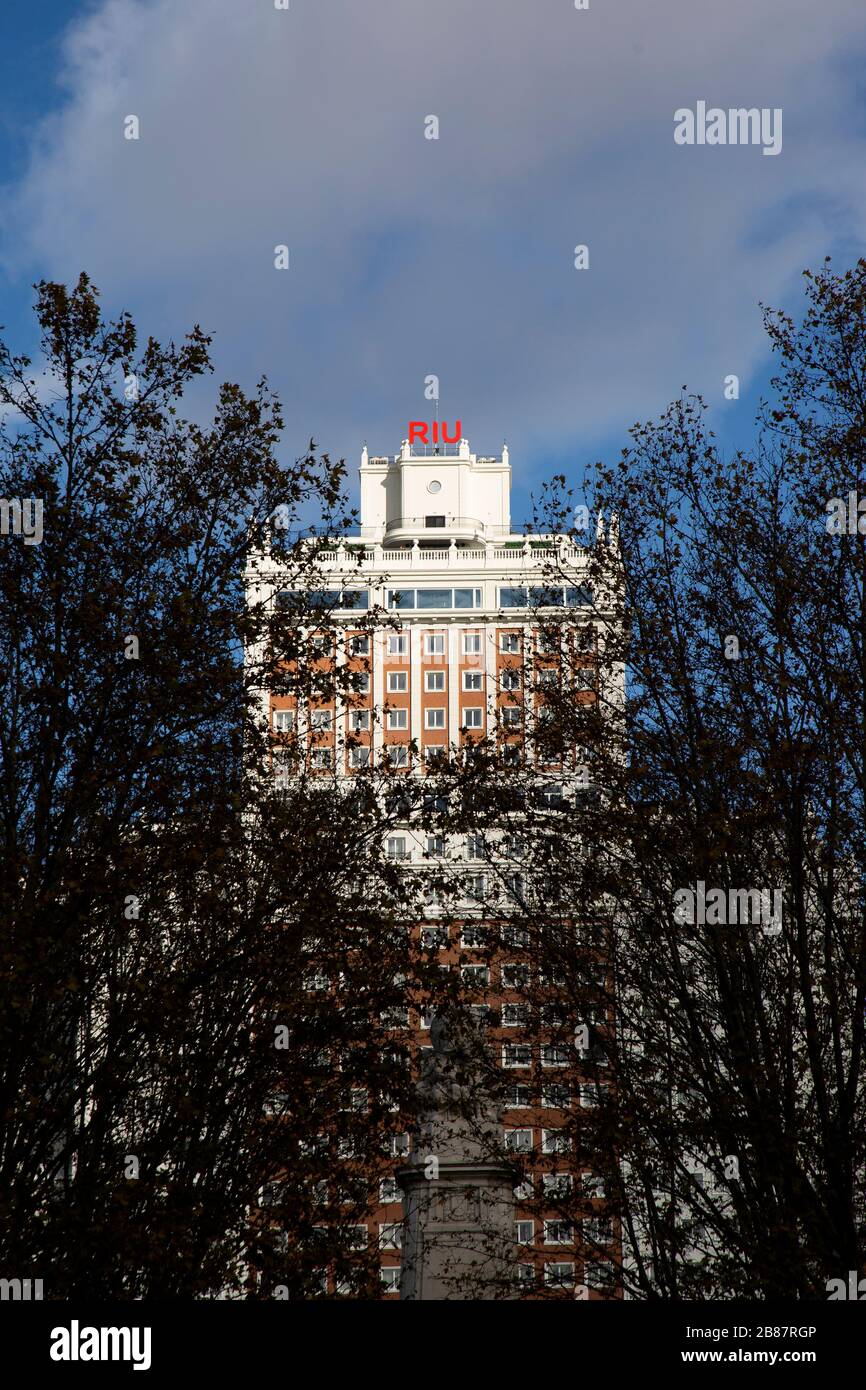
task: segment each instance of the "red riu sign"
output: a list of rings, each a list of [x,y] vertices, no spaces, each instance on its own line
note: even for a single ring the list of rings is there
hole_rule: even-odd
[[[437,444],[441,442],[446,443],[457,444],[462,437],[462,422],[457,420],[453,435],[449,435],[446,421],[434,421],[430,426],[426,422],[410,421],[408,429],[408,442],[411,444],[415,442],[426,444],[430,442]],[[432,440],[428,440],[428,432],[432,428]]]

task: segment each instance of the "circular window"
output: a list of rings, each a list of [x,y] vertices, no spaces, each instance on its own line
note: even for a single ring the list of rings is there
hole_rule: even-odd
[[[429,493],[434,494],[438,493],[441,489],[441,483],[437,480],[433,480],[428,483],[427,489]]]

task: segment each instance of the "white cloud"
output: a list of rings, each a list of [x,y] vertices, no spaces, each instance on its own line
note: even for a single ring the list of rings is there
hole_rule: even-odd
[[[491,450],[507,434],[517,470],[530,464],[524,450],[592,439],[659,410],[684,382],[720,396],[723,376],[736,371],[744,385],[766,350],[756,301],[790,298],[802,266],[819,261],[837,237],[863,243],[866,194],[851,172],[864,164],[863,124],[844,62],[863,40],[862,0],[731,0],[715,7],[686,0],[610,0],[580,12],[560,0],[293,0],[287,13],[263,0],[107,0],[70,30],[66,47],[66,104],[34,134],[31,167],[21,186],[7,191],[2,229],[6,271],[70,279],[86,268],[110,307],[128,307],[145,330],[175,337],[196,318],[217,333],[217,370],[248,383],[265,370],[285,401],[292,448],[314,433],[323,447],[355,456],[364,436],[376,449],[395,450],[409,418],[424,417],[423,377],[440,375],[444,418],[460,417],[474,447]],[[755,148],[683,148],[673,144],[673,111],[700,98],[721,106],[783,107],[785,148],[772,160]],[[572,249],[589,243],[590,271],[572,269]],[[290,246],[290,271],[273,270],[273,247]],[[424,116],[440,117],[440,140],[423,139]],[[139,116],[141,139],[122,138],[126,115]]]

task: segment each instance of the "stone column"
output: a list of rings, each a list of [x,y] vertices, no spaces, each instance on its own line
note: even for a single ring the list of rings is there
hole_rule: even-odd
[[[400,1297],[406,1300],[486,1300],[515,1298],[514,1169],[496,1155],[502,1140],[499,1108],[482,1080],[480,1061],[481,1042],[466,1025],[458,1029],[435,1018],[431,1028],[433,1047],[426,1054],[419,1083],[422,1111],[411,1158],[395,1175],[404,1192],[404,1223]]]

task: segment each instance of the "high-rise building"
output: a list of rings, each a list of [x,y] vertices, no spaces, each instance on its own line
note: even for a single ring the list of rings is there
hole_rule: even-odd
[[[304,702],[295,695],[267,698],[262,712],[272,730],[295,732],[310,770],[350,778],[361,769],[383,767],[397,777],[425,777],[450,750],[457,755],[479,739],[490,739],[507,767],[523,768],[533,792],[528,807],[567,806],[573,786],[587,777],[579,748],[527,757],[527,732],[543,714],[547,690],[567,668],[577,702],[595,701],[602,678],[615,705],[622,667],[604,668],[605,616],[611,606],[606,596],[593,591],[590,575],[593,545],[513,530],[510,512],[511,467],[506,446],[498,456],[475,455],[463,438],[455,445],[412,445],[406,440],[394,457],[362,453],[360,471],[361,521],[359,532],[319,549],[316,563],[322,586],[313,598],[328,614],[329,636],[318,638],[321,656],[354,672],[351,695]],[[491,853],[499,886],[522,894],[513,823],[503,826],[481,846],[471,834],[452,839],[418,829],[410,814],[388,834],[386,853],[409,873],[437,856],[461,867],[465,901],[458,926],[438,924],[434,897],[417,928],[448,964],[495,1000],[497,1025],[490,1034],[507,1080],[503,1120],[505,1149],[540,1155],[531,1182],[533,1207],[516,1207],[515,1256],[518,1275],[528,1288],[574,1290],[593,1298],[598,1282],[582,1257],[578,1232],[557,1216],[554,1199],[564,1184],[583,1183],[589,1211],[605,1197],[594,1174],[569,1172],[559,1135],[565,1109],[593,1104],[598,1079],[571,1088],[562,1084],[562,1046],[528,1034],[520,986],[526,962],[519,930],[504,929],[495,963],[485,951],[473,965],[473,948],[482,946],[472,923],[489,890]],[[379,1244],[383,1282],[397,1296],[400,1260],[401,1190],[386,1180],[369,1238]],[[261,564],[250,579],[254,599],[291,602],[291,584],[278,565]],[[379,607],[389,620],[371,630],[360,618]],[[599,518],[594,547],[617,544]],[[566,612],[561,634],[544,622],[544,613]],[[417,1016],[418,1045],[429,1042],[429,1018]],[[595,1234],[604,1243],[606,1218],[600,1213]],[[616,1226],[610,1224],[611,1260],[615,1261]],[[542,1200],[549,1191],[552,1205],[546,1215]],[[395,1161],[408,1141],[397,1139]],[[517,1203],[530,1196],[525,1184]]]

